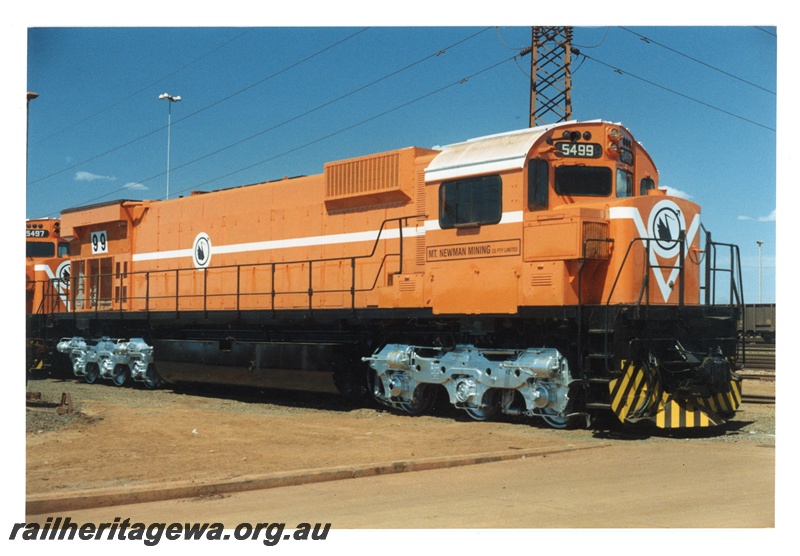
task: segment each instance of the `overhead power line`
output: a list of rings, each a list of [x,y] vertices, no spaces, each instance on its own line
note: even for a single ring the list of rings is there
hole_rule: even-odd
[[[396,70],[382,76],[364,85],[358,87],[333,99],[322,103],[317,106],[249,136],[236,141],[217,150],[206,154],[173,168],[173,171],[186,167],[216,155],[229,149],[247,142],[312,114],[369,88],[375,85],[410,69],[430,59],[440,56],[450,49],[463,43],[485,32],[491,28],[485,28],[467,37]],[[163,173],[139,181],[142,183],[160,177]]]
[[[233,42],[234,42],[253,29],[247,29],[232,38],[177,69],[142,87],[131,94],[95,112],[84,118],[46,136],[36,141],[34,144],[39,144],[96,117],[97,116],[131,99],[138,95],[148,91],[155,85],[180,72]]]
[[[712,65],[665,45],[625,27],[619,27],[619,28],[637,36],[644,42],[654,44],[701,65],[739,81],[756,88],[776,96],[776,92],[770,90]]]
[[[217,177],[192,187],[200,187],[221,179],[252,168],[279,158],[346,132],[365,124],[402,109],[458,85],[466,83],[473,78],[514,60],[518,56],[514,56],[502,60],[471,74],[467,77],[461,78],[446,85],[391,108],[350,125],[293,148],[227,174]],[[186,188],[182,192],[191,191],[192,188]]]
[[[186,167],[216,155],[309,115],[408,70],[430,59],[441,56],[449,50],[491,29],[487,27],[411,63],[405,66],[335,98],[259,132],[230,144],[217,150],[203,155],[191,161],[172,168],[173,171]],[[457,84],[463,83],[475,76],[485,72],[518,57],[513,56],[467,77],[396,107],[301,146],[246,167],[241,168],[231,173],[216,177],[200,184],[196,184],[188,189],[196,188],[270,161],[356,127],[447,89]],[[127,187],[123,187],[83,202],[82,204],[89,204],[125,191]],[[126,146],[163,129],[162,127],[142,137],[108,151],[89,160],[97,158]],[[144,183],[162,176],[165,171],[141,180],[137,180],[136,183]],[[192,114],[201,112],[204,108]]]
[[[276,72],[256,82],[196,111],[178,119],[175,123],[179,123],[191,118],[238,95],[282,74],[292,69],[353,38],[368,29],[364,28]],[[168,126],[162,126],[143,135],[96,155],[53,173],[28,182],[27,185],[31,185],[50,178],[117,151],[125,147],[129,146],[154,134],[164,130]]]
[[[777,37],[777,34],[770,30],[766,29],[765,28],[756,26],[754,28],[762,32],[774,37]]]
[[[774,132],[776,129],[718,107],[657,83],[626,71],[581,52],[577,53],[592,61],[609,68],[621,75],[626,75],[668,92],[722,113]]]

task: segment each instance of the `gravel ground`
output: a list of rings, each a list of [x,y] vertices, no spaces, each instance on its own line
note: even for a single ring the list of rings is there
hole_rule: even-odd
[[[747,380],[744,385],[745,400],[735,418],[719,429],[664,431],[652,427],[615,426],[591,429],[557,430],[535,421],[511,419],[477,423],[451,408],[436,411],[431,415],[412,417],[375,407],[357,407],[334,395],[208,388],[146,390],[140,387],[116,387],[108,383],[88,384],[72,378],[35,377],[27,383],[27,392],[41,397],[26,412],[26,492],[30,495],[174,482],[223,480],[281,472],[400,461],[532,449],[568,449],[574,446],[602,446],[619,442],[630,447],[665,442],[664,450],[679,449],[678,443],[689,442],[701,449],[716,451],[721,443],[743,443],[755,447],[775,447],[775,381]],[[71,395],[75,412],[61,416],[55,411],[63,392]]]
[[[99,489],[157,488],[167,484],[202,484],[249,479],[277,473],[356,465],[389,464],[412,460],[526,450],[545,451],[559,454],[537,460],[532,473],[547,477],[580,477],[586,483],[571,486],[569,522],[563,522],[562,503],[554,504],[555,524],[594,527],[613,514],[615,527],[640,527],[648,515],[663,527],[773,527],[775,522],[775,381],[764,378],[744,380],[744,402],[732,421],[715,430],[663,431],[650,427],[622,426],[590,429],[558,430],[519,419],[475,423],[453,409],[435,411],[433,415],[412,417],[375,407],[356,407],[333,395],[209,388],[147,390],[136,386],[119,388],[106,383],[90,385],[72,378],[35,377],[27,383],[27,391],[41,396],[26,412],[26,494],[29,500],[88,494]],[[274,502],[283,512],[295,507],[306,517],[311,513],[295,502],[293,489],[278,489],[288,497]],[[537,496],[553,501],[564,495],[562,481],[545,481],[545,492],[537,491]],[[485,520],[488,506],[482,500],[459,527]],[[71,395],[75,412],[62,416],[55,412],[63,392]],[[399,494],[426,497],[444,486],[419,487],[419,478],[410,479],[418,487]],[[367,480],[323,488],[372,489],[373,483]],[[164,510],[172,520],[186,504],[178,500]],[[369,505],[364,506],[357,523],[375,523]],[[447,478],[472,476],[464,469],[445,473]],[[741,481],[733,491],[727,479],[735,475]],[[375,499],[371,491],[355,498],[362,501]],[[575,508],[584,509],[583,521],[579,520]],[[500,497],[496,511],[505,510]],[[631,497],[643,505],[631,507]],[[602,486],[615,494],[597,492]],[[512,526],[513,521],[502,521],[502,527]],[[508,485],[521,478],[514,474]]]
[[[129,408],[166,408],[176,405],[174,396],[196,398],[214,406],[214,410],[259,415],[307,415],[322,411],[346,412],[353,419],[407,418],[380,407],[357,407],[333,395],[279,391],[258,391],[206,386],[173,388],[169,387],[153,391],[147,390],[137,385],[119,388],[103,383],[89,385],[70,377],[38,376],[28,382],[27,391],[39,394],[40,398],[27,402],[26,429],[27,434],[39,434],[64,428],[91,426],[105,417],[90,410],[86,414],[83,406],[98,403],[122,405]],[[744,402],[736,416],[725,427],[710,434],[706,431],[665,432],[622,427],[607,433],[634,436],[655,434],[655,438],[678,436],[721,442],[746,440],[760,442],[775,442],[775,371],[748,370],[746,374],[763,377],[759,379],[749,379],[744,382]],[[73,392],[74,412],[60,415],[56,411],[64,391]],[[446,408],[434,411],[433,418],[465,420],[461,412]],[[506,422],[519,422],[521,419],[505,419]],[[569,434],[573,431],[554,431],[559,434]]]

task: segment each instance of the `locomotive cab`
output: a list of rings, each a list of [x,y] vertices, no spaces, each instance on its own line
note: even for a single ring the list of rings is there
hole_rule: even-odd
[[[446,147],[426,168],[426,181],[437,192],[438,206],[428,209],[439,216],[426,231],[426,270],[432,274],[431,301],[434,313],[517,313],[519,307],[564,306],[594,303],[681,302],[698,302],[699,268],[677,263],[680,252],[698,251],[699,207],[682,199],[666,200],[665,193],[657,188],[657,171],[650,157],[623,127],[603,122],[562,124],[485,137]],[[641,249],[630,246],[634,242],[642,243],[646,251],[660,254],[649,262],[657,268],[655,282],[667,284],[657,290],[644,282],[639,262],[626,257],[642,258]],[[648,299],[639,298],[644,285]],[[660,216],[649,218],[654,209]]]
[[[26,314],[44,314],[59,310],[65,310],[68,305],[66,293],[69,280],[69,243],[60,236],[61,226],[59,219],[36,219],[26,221]]]

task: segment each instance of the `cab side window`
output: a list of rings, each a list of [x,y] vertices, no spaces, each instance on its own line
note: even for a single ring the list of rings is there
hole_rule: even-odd
[[[617,169],[616,174],[616,194],[618,198],[629,197],[633,195],[633,178],[631,174],[621,169]]]
[[[541,210],[546,210],[548,206],[549,180],[549,166],[547,161],[539,159],[530,159],[528,166],[528,207],[530,211]]]
[[[502,179],[497,175],[463,179],[441,183],[439,194],[439,222],[442,229],[477,226],[498,223],[502,216]]]
[[[655,189],[655,181],[651,178],[647,177],[642,179],[640,183],[640,195],[646,195],[647,191]]]

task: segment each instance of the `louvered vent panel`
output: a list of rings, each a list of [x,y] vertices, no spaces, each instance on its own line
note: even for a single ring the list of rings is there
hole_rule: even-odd
[[[399,189],[399,153],[395,152],[366,158],[333,163],[325,167],[325,173],[327,182],[326,195],[328,199]]]
[[[539,275],[533,275],[531,279],[531,286],[551,286],[553,282],[552,281],[552,274],[541,274]]]
[[[416,280],[404,280],[399,283],[399,291],[404,292],[412,292],[416,291]]]
[[[417,178],[416,201],[416,209],[418,215],[426,215],[426,188],[423,172],[419,172]],[[425,264],[426,238],[425,234],[418,234],[416,240],[416,259],[417,265],[421,266]],[[424,228],[425,222],[425,216],[421,216],[417,221],[417,226]]]

